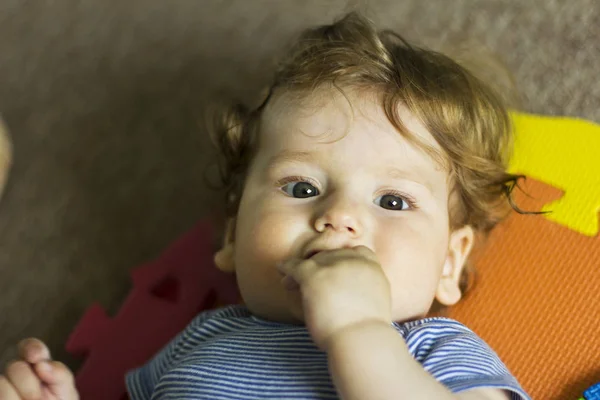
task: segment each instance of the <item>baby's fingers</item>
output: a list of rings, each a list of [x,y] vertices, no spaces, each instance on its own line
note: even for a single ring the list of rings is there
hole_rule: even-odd
[[[283,285],[289,290],[295,290],[300,286],[319,268],[313,260],[290,259],[278,265],[277,267],[279,271],[284,277],[282,281]]]
[[[26,361],[15,361],[7,366],[5,374],[10,386],[11,384],[19,399],[30,400],[36,400],[41,398],[42,389],[42,385],[32,368]]]
[[[18,345],[19,357],[31,364],[35,364],[50,359],[50,351],[44,343],[37,339],[33,338],[29,338],[21,341]]]
[[[56,361],[45,361],[35,365],[34,367],[37,374],[42,381],[47,387],[50,393],[51,393],[57,398],[63,400],[75,400],[79,398],[75,387],[73,374],[64,364]]]
[[[14,387],[4,375],[0,375],[0,399],[5,400],[20,400],[20,398]]]

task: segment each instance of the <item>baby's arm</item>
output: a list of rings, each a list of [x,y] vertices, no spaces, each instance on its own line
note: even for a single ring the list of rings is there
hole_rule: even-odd
[[[508,399],[508,395],[503,391],[495,389],[475,389],[457,394],[453,394],[427,372],[423,368],[410,354],[404,340],[391,325],[378,322],[358,324],[350,327],[330,338],[326,346],[332,378],[337,389],[344,400],[369,398],[374,399],[402,398],[423,399],[502,400]]]
[[[11,362],[6,366],[5,375],[0,375],[0,399],[5,400],[78,400],[79,396],[75,387],[73,374],[64,364],[51,360],[49,351],[46,345],[37,339],[26,339],[19,343],[18,347],[19,353],[19,359]]]
[[[364,245],[358,247],[323,251],[306,260],[291,259],[278,266],[284,277],[282,283],[290,290],[301,289],[305,322],[314,341],[323,350],[327,352],[331,376],[342,399],[395,399],[399,398],[448,400],[453,399],[487,400],[508,399],[507,394],[496,388],[507,387],[506,381],[489,379],[477,389],[477,377],[466,375],[457,377],[459,381],[451,390],[442,377],[438,379],[418,361],[413,357],[404,338],[391,323],[391,287],[374,253]],[[465,348],[463,343],[457,358],[456,347],[451,342],[451,349],[443,347],[449,337],[437,342],[440,352],[430,351],[433,359],[438,365],[447,365],[439,359],[468,363],[469,359],[460,352],[484,350],[484,356],[488,349],[472,344]],[[493,361],[494,357],[482,356],[484,360]],[[448,354],[456,357],[448,359]],[[455,370],[450,372],[456,377]]]

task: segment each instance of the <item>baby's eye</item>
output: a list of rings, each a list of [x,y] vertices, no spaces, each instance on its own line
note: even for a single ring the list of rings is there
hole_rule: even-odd
[[[379,205],[383,208],[391,210],[408,210],[411,206],[406,200],[401,197],[395,195],[389,194],[385,194],[387,195],[379,196],[376,200],[375,198],[375,203]]]
[[[285,193],[293,197],[298,198],[307,198],[315,196],[319,194],[318,189],[314,187],[311,183],[303,181],[296,182],[291,182],[285,185],[281,188]]]

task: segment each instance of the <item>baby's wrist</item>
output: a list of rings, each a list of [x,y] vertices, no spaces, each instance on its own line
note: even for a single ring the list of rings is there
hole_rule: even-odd
[[[382,319],[373,318],[358,321],[340,328],[333,332],[325,338],[320,346],[322,348],[327,352],[339,345],[344,345],[345,342],[351,345],[357,341],[367,340],[369,336],[374,335],[386,330],[393,329],[391,323]]]

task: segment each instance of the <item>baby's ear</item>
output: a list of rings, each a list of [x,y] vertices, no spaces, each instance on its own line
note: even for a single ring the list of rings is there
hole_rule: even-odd
[[[460,283],[462,272],[472,248],[474,240],[474,232],[471,226],[465,226],[452,232],[450,236],[448,254],[444,263],[443,269],[436,293],[436,298],[439,303],[446,306],[451,306],[457,303],[461,299],[462,295]]]
[[[216,252],[214,256],[214,261],[217,268],[224,272],[232,273],[235,272],[234,254],[235,252],[234,239],[235,221],[234,217],[228,220],[224,234],[223,244],[221,249]]]

